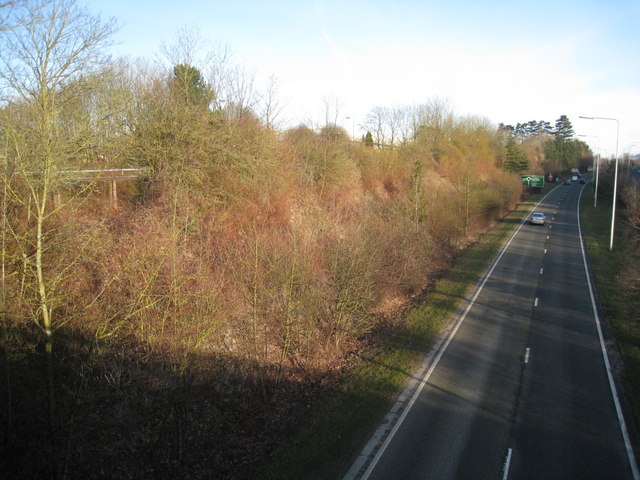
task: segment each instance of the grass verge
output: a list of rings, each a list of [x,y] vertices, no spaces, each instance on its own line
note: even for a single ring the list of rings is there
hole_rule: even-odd
[[[264,475],[268,479],[303,479],[311,480],[338,479],[342,477],[364,444],[370,437],[396,398],[399,391],[443,330],[450,322],[460,303],[476,284],[506,239],[544,194],[536,194],[524,202],[458,257],[451,269],[445,272],[432,288],[421,297],[407,314],[403,329],[395,330],[385,337],[377,353],[366,358],[361,356],[352,371],[327,395],[321,399],[299,428],[275,454],[274,459]]]
[[[640,326],[637,313],[640,308],[640,297],[626,287],[621,274],[628,262],[635,258],[631,255],[629,238],[632,234],[627,227],[623,210],[617,209],[613,251],[609,251],[611,220],[611,200],[599,198],[597,208],[593,207],[594,193],[592,188],[587,187],[584,192],[581,207],[581,214],[584,236],[591,268],[601,308],[604,328],[615,336],[617,349],[623,365],[612,365],[622,382],[624,398],[633,411],[636,427],[640,422]]]

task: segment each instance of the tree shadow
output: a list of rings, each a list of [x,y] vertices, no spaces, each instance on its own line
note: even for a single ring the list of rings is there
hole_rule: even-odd
[[[174,351],[144,356],[131,354],[145,351],[145,347],[132,339],[95,346],[94,340],[77,331],[59,330],[55,346],[55,417],[48,418],[44,352],[39,346],[39,333],[34,327],[11,330],[12,345],[2,344],[0,381],[4,391],[0,395],[0,470],[5,478],[73,478],[90,479],[113,478],[145,478],[233,479],[258,478],[258,468],[286,431],[294,426],[306,409],[310,398],[322,389],[321,383],[300,371],[290,371],[277,383],[275,373],[260,365],[249,364],[230,355],[192,354],[187,368],[180,368]]]

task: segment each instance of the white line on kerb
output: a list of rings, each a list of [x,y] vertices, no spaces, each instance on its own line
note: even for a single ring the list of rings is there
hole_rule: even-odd
[[[512,448],[509,448],[508,451],[505,461],[503,469],[503,475],[502,480],[507,480],[508,478],[509,470],[512,454]]]

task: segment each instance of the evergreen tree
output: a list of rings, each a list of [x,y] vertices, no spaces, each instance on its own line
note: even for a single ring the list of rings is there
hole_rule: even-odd
[[[208,107],[213,98],[213,91],[203,78],[199,69],[188,64],[179,64],[174,66],[173,72],[174,76],[171,82],[172,91],[188,105],[196,105]]]
[[[366,147],[373,147],[374,145],[373,139],[372,135],[370,131],[367,131],[367,132],[363,139],[363,142]]]
[[[522,172],[529,168],[529,162],[525,155],[517,143],[514,136],[509,136],[506,145],[506,156],[505,169],[512,172]]]
[[[556,120],[554,133],[557,138],[561,138],[565,143],[574,136],[574,131],[571,123],[566,115],[562,115]]]
[[[558,159],[563,167],[570,168],[574,160],[576,150],[573,145],[571,140],[574,134],[574,131],[571,123],[566,115],[562,115],[556,120],[554,133],[555,137],[555,147]]]

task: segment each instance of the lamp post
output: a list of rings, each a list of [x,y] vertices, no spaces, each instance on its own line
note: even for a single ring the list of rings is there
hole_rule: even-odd
[[[580,116],[579,118],[591,120],[604,120],[615,121],[617,125],[615,159],[614,187],[612,203],[612,217],[611,224],[610,243],[609,250],[611,251],[613,247],[614,234],[615,224],[615,214],[616,208],[617,188],[618,166],[618,153],[619,131],[619,122],[616,118],[600,117],[594,117]]]
[[[345,117],[346,120],[351,120],[352,126],[352,142],[356,143],[355,142],[355,126],[353,117],[349,116]]]
[[[628,144],[625,150],[627,158],[627,175],[631,174],[630,173],[631,155],[631,149],[632,147],[640,145],[640,142],[635,142]]]
[[[600,161],[600,144],[598,136],[588,135],[577,135],[580,137],[589,137],[596,138],[598,147],[596,156],[594,158],[594,166],[596,179],[595,183],[594,202],[594,208],[598,207],[597,206],[597,199],[598,189]]]

